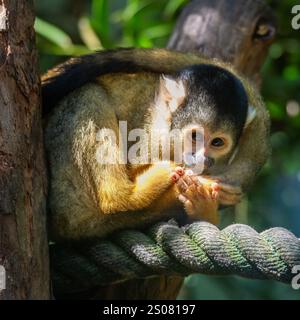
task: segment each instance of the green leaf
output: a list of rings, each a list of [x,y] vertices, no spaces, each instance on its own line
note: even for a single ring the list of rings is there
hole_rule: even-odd
[[[36,33],[42,36],[51,42],[55,44],[61,48],[68,48],[68,47],[73,45],[72,42],[71,38],[63,31],[57,27],[37,17],[36,17],[35,21],[35,25],[34,25]]]
[[[90,20],[86,17],[84,16],[79,19],[78,23],[78,27],[81,39],[88,49],[92,50],[93,51],[103,49],[103,47],[100,41],[100,40],[94,30],[91,26]]]
[[[170,34],[172,30],[172,26],[169,24],[161,24],[148,28],[142,32],[143,36],[150,38],[148,39],[153,39],[170,35]]]
[[[91,10],[91,14],[90,21],[92,26],[97,33],[100,37],[101,42],[104,46],[105,47],[109,47],[111,44],[109,39],[110,37],[110,28],[109,17],[110,15],[108,1],[106,0],[94,0],[92,1]]]
[[[291,81],[296,80],[300,78],[300,74],[298,69],[297,66],[291,65],[284,68],[283,73],[284,78]]]
[[[279,44],[281,43],[274,43],[270,48],[269,54],[273,59],[277,59],[282,56],[283,52],[283,49],[281,45]],[[272,63],[274,63],[273,60]]]
[[[77,56],[87,54],[93,52],[84,46],[78,45],[72,45],[65,48],[56,45],[56,44],[51,43],[45,44],[47,43],[43,43],[43,45],[39,45],[40,42],[38,37],[37,42],[40,49],[39,50],[40,52],[48,55],[61,56]]]
[[[164,15],[168,17],[172,17],[181,6],[187,2],[186,0],[171,0],[173,1],[168,1],[164,11]]]
[[[136,15],[141,11],[150,5],[155,1],[151,0],[145,1],[135,0],[128,0],[128,3],[121,15],[124,22],[128,22],[132,19],[133,19],[135,15]]]
[[[283,108],[278,104],[274,102],[268,101],[267,102],[267,106],[272,118],[275,119],[283,119],[285,116],[285,112]]]
[[[153,43],[150,39],[149,37],[140,36],[137,40],[137,43],[139,47],[148,48],[149,48],[153,47]]]

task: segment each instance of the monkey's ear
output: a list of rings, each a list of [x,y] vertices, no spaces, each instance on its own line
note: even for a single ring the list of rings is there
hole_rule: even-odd
[[[245,128],[248,127],[251,122],[255,119],[256,115],[256,110],[252,105],[248,105],[248,109],[246,121],[245,126]]]
[[[157,99],[159,103],[159,105],[164,104],[168,107],[171,113],[175,111],[180,106],[181,106],[186,96],[186,90],[184,85],[182,81],[169,76],[162,75],[160,78],[159,89],[158,96],[157,94]]]

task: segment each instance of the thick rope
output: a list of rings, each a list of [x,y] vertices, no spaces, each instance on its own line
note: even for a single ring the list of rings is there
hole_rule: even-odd
[[[122,280],[136,278],[142,278],[157,275],[187,275],[195,273],[213,274],[217,275],[232,274],[248,278],[269,279],[289,283],[294,275],[291,269],[296,265],[300,265],[300,240],[287,230],[283,228],[274,228],[258,233],[249,226],[238,224],[232,225],[220,231],[217,227],[205,222],[196,222],[181,228],[173,221],[153,225],[146,233],[134,230],[127,230],[114,234],[112,238],[106,239],[97,239],[87,243],[75,243],[63,246],[56,244],[50,246],[54,292],[63,293],[76,292]]]

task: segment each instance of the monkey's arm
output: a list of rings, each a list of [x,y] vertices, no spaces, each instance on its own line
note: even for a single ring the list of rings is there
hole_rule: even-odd
[[[171,174],[174,167],[170,162],[159,162],[154,164],[148,169],[137,177],[134,182],[131,181],[122,167],[117,168],[118,165],[111,166],[101,171],[105,173],[98,191],[99,204],[101,211],[105,214],[143,209],[151,206],[155,200],[159,198],[167,189],[173,185],[171,178]]]

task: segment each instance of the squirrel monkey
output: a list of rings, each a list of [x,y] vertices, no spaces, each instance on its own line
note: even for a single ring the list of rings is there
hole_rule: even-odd
[[[71,59],[48,72],[42,79],[43,108],[45,115],[45,142],[50,174],[49,206],[52,238],[59,239],[104,236],[118,229],[140,227],[158,220],[182,214],[183,205],[188,216],[208,220],[216,224],[218,205],[235,205],[250,185],[267,158],[269,151],[269,117],[260,96],[252,85],[229,65],[194,54],[177,52],[163,49],[120,49],[101,52]],[[166,162],[160,157],[152,163],[129,163],[117,161],[113,163],[102,163],[96,160],[97,150],[105,146],[113,160],[121,159],[133,144],[133,140],[119,134],[119,121],[126,121],[128,131],[139,128],[151,134],[154,130],[163,128],[168,131],[175,129],[184,130],[191,136],[192,152],[182,155],[193,163],[202,162],[204,166],[201,174],[193,172],[185,162],[179,163],[172,158]],[[105,129],[113,130],[117,137],[116,141],[96,139],[98,132]],[[201,148],[196,148],[198,139],[202,141]],[[147,156],[150,148],[146,146]]]

